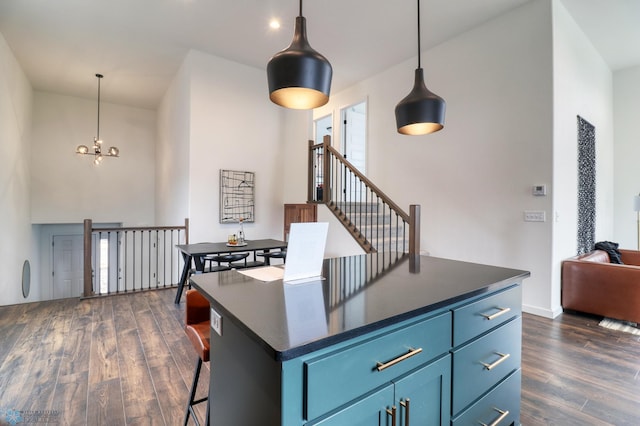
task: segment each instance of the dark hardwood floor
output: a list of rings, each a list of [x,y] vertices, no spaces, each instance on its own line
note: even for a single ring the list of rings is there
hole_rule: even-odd
[[[196,357],[183,331],[184,302],[177,306],[173,302],[175,291],[170,289],[80,301],[74,299],[0,307],[0,425],[9,424],[8,416],[20,410],[23,422],[76,425],[181,425]],[[597,318],[566,314],[552,320],[525,314],[523,321],[523,354],[522,425],[640,425],[640,337],[599,327]],[[209,369],[206,365],[198,395],[207,391]],[[203,403],[197,410],[200,417],[204,415]]]
[[[523,322],[522,375],[522,398],[521,419],[522,425],[555,425],[560,426],[583,425],[640,425],[640,336],[603,328],[598,325],[600,318],[565,313],[553,320],[525,314]]]

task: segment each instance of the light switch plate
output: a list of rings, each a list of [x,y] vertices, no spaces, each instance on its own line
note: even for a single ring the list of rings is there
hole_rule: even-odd
[[[210,319],[211,323],[211,327],[218,335],[222,336],[222,316],[218,313],[212,308],[211,309],[211,314]]]
[[[546,212],[544,211],[524,211],[524,221],[527,222],[545,222],[546,220]]]

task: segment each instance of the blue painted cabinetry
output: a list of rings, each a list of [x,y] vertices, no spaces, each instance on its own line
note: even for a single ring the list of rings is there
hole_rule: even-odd
[[[452,381],[452,425],[518,425],[520,416],[521,310],[521,286],[515,286],[453,310],[454,326],[454,343],[459,343],[452,351],[453,360]]]
[[[306,391],[303,403],[305,420],[311,420],[305,425],[404,425],[410,422],[417,425],[424,424],[445,426],[449,424],[450,384],[451,361],[449,352],[451,339],[451,312],[445,312],[435,317],[400,325],[372,338],[328,354],[324,354],[303,363],[303,379]]]
[[[203,293],[220,318],[219,332],[211,331],[210,415],[212,424],[248,426],[406,426],[519,425],[520,410],[521,284],[529,272],[429,257],[409,258],[403,254],[391,259],[384,254],[325,260],[324,273],[325,279],[293,287],[280,281],[263,283],[233,271],[195,275],[191,280],[193,286]]]

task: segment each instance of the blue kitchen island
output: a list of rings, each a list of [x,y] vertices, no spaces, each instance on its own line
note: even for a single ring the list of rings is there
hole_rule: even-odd
[[[437,425],[520,424],[521,285],[529,273],[525,271],[424,256],[391,253],[376,253],[324,260],[323,279],[294,285],[278,281],[262,282],[235,271],[196,275],[191,278],[192,285],[208,299],[212,308],[210,400],[212,425]]]

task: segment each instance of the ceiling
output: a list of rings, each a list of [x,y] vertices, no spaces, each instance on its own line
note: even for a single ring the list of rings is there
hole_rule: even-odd
[[[0,30],[35,90],[89,98],[95,97],[97,88],[95,73],[103,73],[102,97],[104,101],[155,109],[190,48],[265,70],[269,57],[290,43],[299,3],[291,0],[109,0],[0,0]],[[304,2],[303,14],[307,19],[307,31],[310,44],[330,60],[334,70],[332,91],[338,91],[417,55],[416,2],[407,0],[317,0]],[[560,0],[614,71],[640,63],[640,0]],[[532,0],[421,0],[422,45],[423,51],[471,28]],[[270,18],[279,18],[283,23],[279,31],[269,29]],[[427,66],[429,57],[423,58],[423,65]]]

